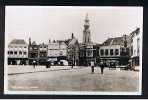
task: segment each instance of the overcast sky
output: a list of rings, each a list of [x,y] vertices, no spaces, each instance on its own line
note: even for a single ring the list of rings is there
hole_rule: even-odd
[[[134,30],[138,27],[142,28],[143,24],[143,8],[141,7],[58,7],[38,6],[6,6],[5,19],[5,27],[6,41],[10,42],[11,40],[16,38],[20,39],[24,39],[27,43],[30,36],[33,42],[34,39],[37,43],[41,43],[43,42],[47,43],[49,39],[54,40],[58,40],[58,39],[62,40],[67,39],[71,37],[71,33],[74,33],[75,37],[81,42],[82,42],[83,32],[84,27],[83,27],[86,14],[88,13],[88,14],[90,21],[91,38],[92,42],[102,43],[104,41],[109,37],[114,37],[121,36],[124,34],[128,34]]]

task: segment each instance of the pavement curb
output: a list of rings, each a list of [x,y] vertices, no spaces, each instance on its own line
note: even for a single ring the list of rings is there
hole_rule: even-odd
[[[53,70],[55,69],[50,70],[38,71],[25,72],[15,73],[8,73],[8,75],[13,75],[22,74],[26,74],[33,73],[42,72],[55,71],[65,70],[78,69],[82,69],[80,68],[71,68],[67,69],[57,69]]]

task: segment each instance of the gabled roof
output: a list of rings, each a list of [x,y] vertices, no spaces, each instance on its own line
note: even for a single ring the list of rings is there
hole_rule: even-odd
[[[22,44],[26,45],[28,44],[24,41],[26,40],[20,39],[14,39],[9,43],[12,44]]]
[[[74,46],[77,42],[78,44],[78,40],[74,37],[75,38],[72,38],[69,42],[68,46]]]
[[[34,42],[30,45],[37,45],[35,41],[32,41]]]
[[[123,42],[123,37],[117,37],[115,38],[110,38],[106,40],[103,44],[104,46],[113,45],[121,45]]]
[[[140,32],[140,28],[138,28],[136,29],[130,33],[131,37],[134,37],[134,35],[138,35]]]
[[[42,47],[43,46],[47,46],[47,44],[43,43],[38,46]]]
[[[66,39],[68,40],[65,40],[66,45],[68,45],[70,43],[71,39]]]

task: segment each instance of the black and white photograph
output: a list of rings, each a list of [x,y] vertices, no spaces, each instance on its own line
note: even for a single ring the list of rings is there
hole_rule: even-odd
[[[143,24],[143,7],[117,6],[99,6],[95,7],[79,6],[5,6],[5,46],[4,79],[4,94],[49,94],[56,95],[54,94],[75,95],[142,95],[142,58]]]

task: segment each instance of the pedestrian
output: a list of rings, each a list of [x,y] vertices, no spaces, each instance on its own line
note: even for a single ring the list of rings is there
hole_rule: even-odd
[[[100,66],[101,70],[101,74],[103,74],[103,72],[105,64],[103,63],[101,63]]]
[[[94,72],[94,63],[95,62],[91,61],[91,69],[92,75]]]
[[[34,59],[33,64],[34,69],[35,68],[36,62]]]
[[[50,68],[50,61],[47,61],[46,64],[46,68]]]
[[[72,63],[71,66],[72,64],[71,68],[73,69],[74,63],[73,65],[73,61]]]

